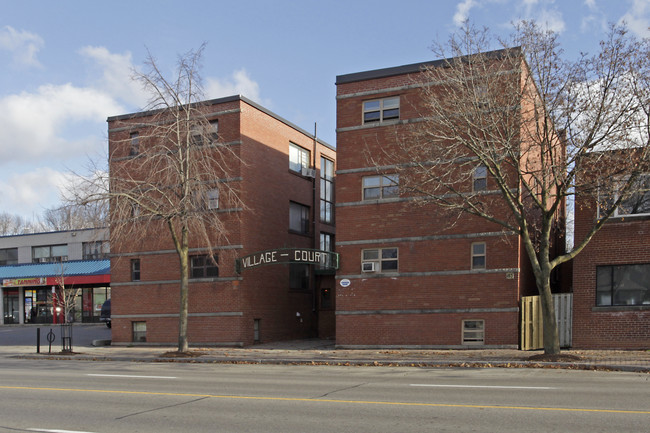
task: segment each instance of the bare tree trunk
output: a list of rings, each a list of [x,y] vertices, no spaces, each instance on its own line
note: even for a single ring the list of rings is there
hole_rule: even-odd
[[[540,289],[540,293],[543,321],[543,336],[544,354],[560,354],[560,349],[554,303],[550,285],[550,271],[543,276],[542,285]]]
[[[181,243],[181,249],[179,250],[180,270],[180,302],[179,325],[179,329],[178,352],[187,352],[189,347],[188,337],[187,333],[188,329],[188,303],[189,281],[189,251],[187,230],[183,229]]]

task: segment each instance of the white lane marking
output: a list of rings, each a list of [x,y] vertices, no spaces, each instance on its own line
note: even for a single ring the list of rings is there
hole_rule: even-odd
[[[102,377],[109,377],[130,378],[136,378],[157,379],[175,379],[178,377],[166,376],[154,376],[132,375],[128,375],[106,374],[87,374],[87,376]]]
[[[35,432],[54,433],[92,433],[94,432],[76,431],[67,430],[51,429],[45,429],[29,428],[26,430]]]
[[[410,384],[410,386],[419,387],[436,387],[459,388],[473,388],[496,389],[517,389],[540,390],[552,390],[558,388],[552,387],[546,387],[524,386],[493,386],[471,385],[456,385],[434,384]]]

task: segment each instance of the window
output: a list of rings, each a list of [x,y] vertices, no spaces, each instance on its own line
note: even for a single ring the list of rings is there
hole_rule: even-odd
[[[631,190],[632,192],[629,197],[623,199],[618,207],[612,215],[614,217],[630,215],[650,215],[650,174],[641,175]],[[605,199],[605,206],[611,206],[609,205],[619,198],[617,192],[614,196]]]
[[[371,200],[391,198],[399,196],[399,176],[395,174],[391,175],[371,176],[364,177],[362,181],[363,195],[363,200]]]
[[[98,260],[103,259],[108,257],[109,251],[109,243],[106,241],[96,241],[94,242],[86,242],[82,243],[83,255],[83,260]]]
[[[365,101],[363,104],[363,123],[365,124],[379,122],[383,122],[388,120],[399,119],[399,96],[393,97],[369,101]]]
[[[210,121],[210,129],[209,134],[212,141],[217,141],[218,137],[218,120],[215,119]]]
[[[486,247],[485,243],[481,242],[479,243],[473,243],[471,246],[471,269],[486,269]]]
[[[294,202],[290,202],[290,215],[289,230],[297,232],[304,234],[309,234],[309,217],[310,211],[309,207]]]
[[[214,189],[206,192],[207,204],[207,208],[210,209],[218,209],[219,207],[219,191],[218,189]]]
[[[637,264],[633,265],[623,265],[601,266],[597,266],[596,289],[596,306],[603,306],[644,305],[650,305],[650,264]]]
[[[325,251],[333,251],[333,235],[326,233],[320,233],[320,250]],[[323,268],[328,268],[332,265],[331,260],[331,255],[327,255],[324,262],[320,267]]]
[[[362,251],[362,272],[396,272],[398,269],[398,248],[383,248],[381,249],[367,249]]]
[[[484,344],[485,325],[484,320],[463,320],[462,325],[462,343],[466,345],[469,344],[476,344],[480,345]]]
[[[140,259],[131,259],[130,266],[131,264],[131,281],[140,281],[141,277],[141,272]]]
[[[321,168],[320,191],[320,220],[325,223],[333,223],[334,201],[334,163],[326,158],[321,158]]]
[[[18,264],[18,248],[10,248],[8,249],[0,249],[0,266]]]
[[[191,143],[199,146],[203,145],[203,133],[201,125],[197,124],[193,124],[190,128]]]
[[[309,265],[296,263],[291,263],[289,266],[289,275],[290,289],[295,290],[309,290],[309,282],[310,278]]]
[[[133,202],[131,204],[131,217],[135,219],[139,218],[140,216],[140,207],[139,203]]]
[[[129,155],[131,156],[138,155],[139,153],[139,133],[137,132],[133,132],[131,133],[130,134],[130,144]]]
[[[198,124],[192,125],[190,130],[192,143],[196,145],[204,145],[204,139],[207,138],[210,143],[216,141],[218,137],[218,120],[213,120],[209,122],[209,127],[206,129],[204,129],[204,125]]]
[[[52,245],[50,246],[44,246],[32,247],[32,263],[46,263],[68,261],[68,245]]]
[[[212,256],[206,255],[199,255],[195,256],[190,256],[190,278],[202,278],[219,277],[218,260],[216,255]]]
[[[146,322],[142,321],[133,321],[132,324],[132,342],[146,342]]]
[[[310,166],[310,151],[294,144],[290,142],[289,151],[289,166],[290,170],[301,173],[303,168],[308,169]]]
[[[473,191],[482,191],[487,189],[487,166],[481,165],[474,169],[473,174]]]

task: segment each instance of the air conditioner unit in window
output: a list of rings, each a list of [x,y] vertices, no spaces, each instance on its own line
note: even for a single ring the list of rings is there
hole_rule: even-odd
[[[301,172],[302,175],[306,177],[314,178],[315,176],[315,169],[310,168],[302,167]]]
[[[362,271],[365,272],[375,272],[375,262],[362,262]]]

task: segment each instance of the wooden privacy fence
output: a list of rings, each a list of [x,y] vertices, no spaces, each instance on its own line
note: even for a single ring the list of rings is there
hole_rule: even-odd
[[[543,348],[543,321],[540,296],[521,297],[521,318],[520,334],[521,350],[535,350]],[[553,295],[559,338],[561,347],[570,347],[572,343],[572,294],[567,293]]]

